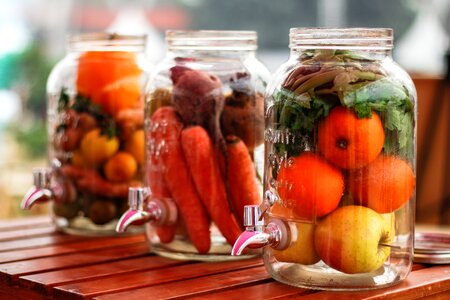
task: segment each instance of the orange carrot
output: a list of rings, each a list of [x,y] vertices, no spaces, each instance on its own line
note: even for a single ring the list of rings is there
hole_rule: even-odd
[[[151,143],[149,152],[152,160],[156,161],[160,159],[163,163],[164,169],[164,178],[171,195],[175,201],[182,217],[185,223],[188,235],[199,253],[208,253],[211,244],[209,226],[209,220],[206,212],[197,193],[184,157],[180,141],[180,135],[183,125],[175,110],[171,107],[161,107],[153,114],[148,134],[149,134]]]
[[[151,193],[152,196],[158,198],[171,198],[171,195],[164,178],[164,174],[163,170],[160,170],[156,169],[154,165],[150,165],[148,166],[147,167],[147,183],[150,189]]]
[[[147,176],[148,184],[150,188],[152,197],[159,198],[172,198],[169,190],[164,179],[164,174],[161,169],[154,165],[150,165],[147,169]],[[172,242],[175,236],[176,228],[176,224],[172,224],[170,225],[163,225],[156,227],[156,232],[158,236],[161,243],[168,243]]]
[[[242,140],[234,136],[227,136],[227,143],[228,167],[228,175],[229,195],[236,213],[239,221],[243,224],[244,205],[258,205],[261,201],[260,193],[256,177],[256,171],[253,162],[246,145]]]
[[[172,242],[175,236],[176,228],[176,224],[171,224],[173,225],[165,225],[157,227],[156,228],[156,232],[159,238],[160,242],[166,244]]]
[[[192,175],[196,187],[202,201],[208,211],[210,216],[230,245],[232,246],[241,233],[240,227],[238,224],[228,205],[225,185],[222,179],[213,143],[206,130],[200,126],[193,126],[182,131],[181,136],[181,142],[184,154]]]
[[[90,193],[103,196],[110,197],[127,197],[128,193],[128,188],[131,186],[137,186],[140,184],[137,182],[123,182],[115,183],[105,180],[95,169],[91,169],[79,167],[71,165],[64,165],[60,170],[63,175],[73,179],[80,190]]]

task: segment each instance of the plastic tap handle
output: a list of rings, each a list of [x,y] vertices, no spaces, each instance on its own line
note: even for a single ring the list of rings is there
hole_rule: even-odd
[[[122,215],[117,223],[116,228],[116,232],[122,233],[122,232],[126,231],[127,227],[132,224],[139,225],[144,223],[149,220],[150,214],[144,210],[144,205],[145,199],[148,194],[148,190],[146,188],[138,187],[129,187],[128,194],[128,203],[130,208]]]
[[[245,205],[244,208],[244,216],[243,220],[244,224],[243,224],[247,229],[247,227],[254,228],[262,226],[264,226],[264,221],[262,218],[262,211],[259,205]]]
[[[146,211],[132,209],[128,209],[121,217],[117,223],[116,228],[116,232],[120,233],[125,232],[128,226],[134,223],[136,225],[143,224],[148,218],[149,220],[149,215]]]
[[[36,202],[46,201],[52,198],[53,194],[51,188],[50,190],[51,169],[47,168],[36,168],[32,170],[33,174],[33,179],[34,185],[25,195],[22,200],[21,205],[21,209],[26,210],[30,209]]]
[[[246,205],[244,208],[244,225],[246,226],[246,230],[240,235],[233,246],[231,254],[232,256],[241,255],[245,248],[261,248],[269,245],[273,248],[279,250],[287,248],[291,240],[290,231],[286,223],[278,219],[272,219],[267,226],[264,226],[264,221],[262,217],[262,211],[259,205]]]
[[[37,188],[47,188],[47,190],[50,186],[51,173],[51,169],[49,168],[35,168],[32,170],[34,186]]]
[[[124,232],[129,225],[141,225],[150,221],[158,225],[170,225],[175,223],[177,219],[177,210],[175,204],[169,199],[161,199],[151,198],[151,194],[149,189],[140,187],[129,187],[129,196],[128,200],[130,208],[122,215],[117,224],[116,229],[117,232]]]
[[[250,246],[253,248],[260,248],[265,246],[270,243],[270,235],[264,232],[256,231],[244,231],[238,238],[233,246],[231,253],[232,256],[237,256],[241,255],[244,249]]]
[[[46,201],[52,198],[52,193],[49,189],[32,187],[28,192],[27,192],[22,200],[21,204],[21,208],[22,210],[26,210],[30,209],[33,205],[34,204],[39,201]]]
[[[241,254],[245,248],[250,246],[253,248],[260,248],[265,246],[270,243],[270,235],[264,232],[264,221],[262,217],[263,213],[259,205],[244,205],[244,225],[246,229],[238,238],[234,244],[232,250],[231,255],[236,256]]]
[[[148,188],[138,187],[130,187],[128,191],[128,202],[130,209],[139,210],[144,210],[144,203],[146,198],[149,194],[149,192]]]

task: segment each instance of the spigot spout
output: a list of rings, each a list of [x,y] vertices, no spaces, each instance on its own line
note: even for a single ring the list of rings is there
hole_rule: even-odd
[[[147,211],[132,209],[128,209],[121,217],[118,222],[116,228],[116,232],[117,232],[121,233],[126,231],[127,227],[132,224],[137,225],[141,224],[147,221],[150,217],[149,213],[145,212]]]
[[[27,192],[22,200],[21,205],[21,209],[26,210],[30,209],[36,202],[42,202],[52,199],[53,194],[50,188],[50,178],[51,170],[47,168],[37,168],[33,170],[33,174],[34,186]]]
[[[232,249],[231,256],[237,256],[241,255],[244,250],[248,247],[253,248],[261,248],[269,244],[270,244],[270,235],[264,232],[257,231],[253,231],[245,230],[239,237],[236,241]]]
[[[273,248],[279,250],[284,249],[290,244],[290,231],[283,221],[276,219],[271,220],[267,225],[264,225],[263,214],[261,208],[257,205],[246,205],[244,208],[244,225],[246,226],[246,230],[239,236],[232,249],[231,255],[234,256],[241,255],[242,253],[247,247],[252,249],[261,248],[269,245]]]
[[[262,248],[270,243],[270,235],[264,232],[264,220],[262,220],[262,213],[261,208],[257,205],[248,205],[244,207],[244,225],[246,229],[239,237],[236,241],[232,249],[231,255],[235,256],[239,255],[243,252],[245,248],[249,247],[254,248]]]
[[[50,189],[33,187],[26,194],[22,200],[21,205],[21,209],[25,210],[29,210],[36,202],[41,202],[49,200],[52,196],[52,192],[49,190]]]
[[[148,190],[144,188],[138,187],[130,187],[128,193],[128,203],[130,207],[121,217],[118,222],[116,226],[116,232],[122,233],[122,232],[126,231],[127,227],[132,224],[139,225],[144,223],[150,218],[150,214],[144,210],[144,205],[145,199],[148,195]]]
[[[128,198],[130,208],[122,215],[117,224],[116,229],[117,232],[124,232],[129,225],[141,225],[147,222],[153,222],[159,225],[165,224],[168,225],[175,223],[177,219],[177,211],[175,205],[168,199],[157,199],[151,197],[150,192],[147,188],[142,188],[130,187]]]

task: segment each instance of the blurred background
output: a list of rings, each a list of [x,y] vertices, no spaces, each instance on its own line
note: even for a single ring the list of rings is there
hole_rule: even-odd
[[[419,93],[418,152],[431,147],[430,160],[419,172],[426,174],[418,190],[418,222],[438,223],[445,196],[445,186],[450,184],[450,179],[443,179],[445,160],[450,159],[445,152],[445,141],[450,135],[449,129],[445,122],[440,122],[431,142],[423,145],[425,124],[430,120],[428,103],[433,99],[447,70],[444,58],[449,45],[450,25],[450,0],[279,0],[229,0],[225,1],[203,0],[34,0],[0,0],[0,212],[0,219],[46,213],[46,206],[37,206],[30,212],[23,213],[19,208],[20,200],[32,183],[31,171],[33,167],[46,165],[47,142],[45,121],[46,103],[45,87],[48,75],[54,65],[64,56],[66,37],[71,34],[104,31],[128,34],[148,34],[148,57],[155,63],[165,54],[164,33],[166,29],[216,29],[257,30],[259,37],[259,58],[273,71],[288,58],[288,31],[290,27],[392,27],[395,32],[394,59],[404,67],[414,78]],[[450,111],[446,111],[443,119],[450,117]],[[443,96],[450,101],[450,91]],[[450,214],[446,221],[450,223]]]

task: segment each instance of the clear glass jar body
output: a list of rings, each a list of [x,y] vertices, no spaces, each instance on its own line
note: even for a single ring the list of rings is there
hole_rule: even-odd
[[[145,36],[128,36],[100,33],[73,36],[69,40],[68,53],[53,69],[47,82],[48,104],[47,108],[49,147],[49,159],[52,170],[51,175],[53,198],[52,215],[57,226],[65,232],[87,235],[114,235],[117,219],[128,207],[127,201],[128,187],[142,184],[142,167],[144,160],[143,108],[144,104],[143,89],[148,78],[149,66],[144,56]]]
[[[148,237],[152,245],[152,251],[160,255],[178,259],[217,260],[238,259],[230,255],[231,246],[242,230],[243,205],[260,203],[262,191],[264,112],[264,100],[263,95],[269,76],[268,70],[255,58],[256,42],[256,33],[244,31],[167,31],[166,36],[168,47],[167,55],[152,74],[147,91],[145,120],[146,128],[146,182],[153,198],[169,198],[177,206],[178,216],[177,224],[168,226],[153,224],[147,226]]]
[[[273,278],[286,284],[309,288],[338,290],[371,289],[391,285],[405,278],[411,269],[413,253],[415,194],[416,121],[417,109],[415,88],[409,76],[391,59],[392,31],[388,29],[337,29],[293,28],[290,34],[291,57],[276,73],[267,90],[266,99],[265,156],[264,189],[273,193],[279,198],[266,214],[266,219],[281,219],[290,230],[290,245],[281,251],[267,246],[263,251],[266,266]]]

